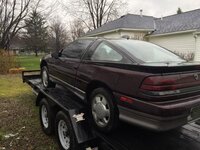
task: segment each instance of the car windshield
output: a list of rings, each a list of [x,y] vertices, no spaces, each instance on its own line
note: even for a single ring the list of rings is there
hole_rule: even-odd
[[[111,40],[112,43],[116,43],[114,44],[117,45],[128,51],[132,56],[146,63],[151,62],[149,63],[166,62],[184,62],[186,61],[175,54],[161,47],[154,44],[142,41],[132,40]]]

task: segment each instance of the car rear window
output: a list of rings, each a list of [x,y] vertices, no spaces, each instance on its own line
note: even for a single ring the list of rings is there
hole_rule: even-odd
[[[151,43],[142,41],[132,40],[111,40],[112,43],[119,46],[128,51],[131,55],[137,59],[138,59],[146,63],[151,62],[183,62],[186,60],[184,60],[177,55],[173,53],[166,49]]]

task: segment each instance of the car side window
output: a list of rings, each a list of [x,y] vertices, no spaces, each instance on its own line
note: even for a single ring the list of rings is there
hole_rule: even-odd
[[[80,59],[84,52],[90,44],[92,41],[93,40],[77,40],[67,46],[63,51],[62,54],[62,56],[69,58],[73,58]]]
[[[111,47],[108,45],[104,43],[101,43],[96,49],[91,57],[91,60],[96,61],[109,61],[118,62],[122,61],[123,58],[121,54],[120,54]]]

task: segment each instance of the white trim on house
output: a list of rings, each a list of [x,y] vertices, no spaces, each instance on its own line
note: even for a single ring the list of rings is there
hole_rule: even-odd
[[[85,35],[89,37],[92,36],[100,35],[109,33],[123,31],[140,31],[138,32],[143,31],[145,32],[154,31],[154,29],[138,29],[124,28],[119,28],[117,29],[111,30],[98,33],[96,33],[87,35]]]
[[[146,37],[150,37],[163,36],[176,34],[188,33],[190,32],[194,32],[197,30],[195,29],[191,30],[188,30],[175,32],[165,33],[161,34],[149,35]]]
[[[200,31],[197,31],[193,34],[195,35],[199,35],[200,33]]]

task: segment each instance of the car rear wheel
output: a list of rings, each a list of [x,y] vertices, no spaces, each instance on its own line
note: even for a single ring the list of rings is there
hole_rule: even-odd
[[[55,87],[55,82],[54,84],[51,80],[50,82],[48,70],[49,69],[45,66],[43,66],[41,70],[41,75],[42,83],[45,88],[54,87]]]
[[[99,130],[103,131],[104,132],[109,132],[113,130],[117,127],[119,120],[119,115],[117,107],[117,105],[115,104],[113,95],[107,90],[103,88],[96,88],[92,93],[90,97],[90,112],[94,126]]]

